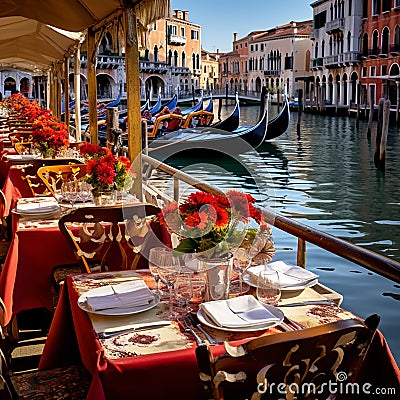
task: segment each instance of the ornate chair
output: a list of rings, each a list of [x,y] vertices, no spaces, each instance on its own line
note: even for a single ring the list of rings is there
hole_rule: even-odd
[[[63,182],[74,179],[78,179],[82,177],[86,174],[86,164],[64,164],[62,165],[49,165],[40,167],[37,171],[37,174],[51,194],[55,195],[57,189],[60,189]]]
[[[11,357],[12,348],[7,340],[7,335],[0,338],[0,378],[1,382],[0,394],[0,398],[5,400],[28,399],[54,399],[61,398],[80,400],[85,398],[89,388],[91,380],[90,375],[83,366],[71,366],[49,370],[20,373],[13,375],[9,369]],[[4,311],[4,304],[0,298],[0,321]]]
[[[330,396],[328,383],[355,383],[372,339],[379,323],[380,317],[374,313],[364,321],[354,319],[342,320],[306,329],[260,337],[236,347],[224,342],[226,353],[214,358],[207,344],[197,346],[196,355],[202,381],[209,395],[215,400],[232,399],[301,399],[326,399]],[[309,393],[303,392],[309,388]],[[337,398],[341,398],[338,393]]]
[[[61,232],[66,239],[75,255],[77,260],[77,264],[56,266],[53,270],[53,278],[54,298],[56,303],[60,284],[62,284],[67,275],[73,273],[87,273],[142,268],[148,268],[148,255],[150,248],[159,245],[167,240],[161,227],[153,218],[160,210],[157,206],[145,203],[138,203],[133,205],[119,206],[89,207],[78,208],[63,216],[59,221],[59,227]]]

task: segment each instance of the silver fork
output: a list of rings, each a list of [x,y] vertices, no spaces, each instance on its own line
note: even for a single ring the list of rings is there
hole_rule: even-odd
[[[182,329],[186,332],[189,333],[195,338],[197,345],[203,345],[205,344],[203,340],[201,339],[187,322],[184,318],[178,318],[177,320]]]
[[[196,317],[195,316],[191,314],[187,314],[184,318],[185,318],[192,328],[196,328],[200,331],[201,331],[208,341],[209,341],[210,345],[217,345],[219,344],[217,340],[212,337],[201,325],[201,324],[196,321]]]

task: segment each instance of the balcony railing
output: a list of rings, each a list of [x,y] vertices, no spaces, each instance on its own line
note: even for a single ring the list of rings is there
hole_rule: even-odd
[[[98,55],[97,58],[97,68],[102,69],[116,69],[120,66],[124,66],[125,62],[125,58],[121,56],[106,56]]]
[[[187,67],[172,66],[171,69],[173,71],[171,71],[173,75],[190,75],[190,69]]]
[[[279,76],[281,74],[281,70],[264,70],[264,76]]]
[[[329,35],[330,34],[337,32],[342,32],[344,29],[345,18],[338,18],[337,19],[330,21],[326,23],[326,31]]]
[[[177,35],[172,35],[171,33],[168,38],[168,44],[170,45],[181,46],[186,44],[186,37]]]
[[[139,62],[141,72],[154,73],[158,73],[163,74],[161,73],[166,73],[168,68],[168,65],[164,63],[151,61],[140,60],[140,64]]]
[[[196,76],[200,76],[201,74],[201,69],[193,69],[193,75]]]
[[[379,53],[380,53],[380,50],[377,46],[376,48],[368,49],[368,53],[369,57],[373,58],[377,58]]]

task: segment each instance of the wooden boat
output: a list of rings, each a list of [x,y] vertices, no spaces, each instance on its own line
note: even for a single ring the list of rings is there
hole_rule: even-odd
[[[181,110],[182,115],[185,116],[191,114],[191,113],[199,111],[203,109],[203,98],[201,97],[200,99],[194,106],[184,110]]]
[[[256,125],[242,129],[237,132],[230,132],[212,127],[188,128],[179,129],[175,131],[158,136],[149,139],[147,151],[148,153],[157,157],[167,157],[182,153],[202,156],[213,153],[234,155],[239,154],[255,149],[261,145],[264,141],[267,130],[268,118],[268,107],[265,107],[264,112],[262,117]],[[199,149],[206,150],[207,153],[199,152]]]
[[[158,98],[157,103],[152,106],[154,107],[151,107],[149,111],[150,111],[151,115],[155,115],[156,114],[160,111],[162,106],[161,96],[159,93]]]
[[[288,100],[286,95],[283,106],[279,113],[274,117],[268,121],[267,133],[265,139],[266,140],[270,140],[275,138],[283,134],[288,128],[290,120],[290,113]]]
[[[240,110],[238,97],[236,97],[236,104],[234,109],[230,115],[225,120],[219,121],[213,124],[212,127],[217,129],[226,130],[226,131],[231,132],[235,130],[239,127],[240,119]]]

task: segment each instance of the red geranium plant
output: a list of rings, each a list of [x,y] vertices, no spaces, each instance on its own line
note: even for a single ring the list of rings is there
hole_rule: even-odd
[[[36,119],[32,126],[33,128],[32,141],[37,149],[45,156],[53,156],[63,149],[69,146],[68,133],[66,124],[58,122],[52,118],[49,118],[45,113]]]
[[[264,220],[261,212],[254,205],[256,201],[252,196],[238,191],[231,190],[224,195],[214,195],[199,191],[189,195],[188,199],[180,205],[176,202],[172,202],[165,206],[158,216],[160,223],[166,226],[168,230],[179,238],[179,244],[174,250],[181,253],[201,253],[208,257],[220,257],[232,251],[240,246],[248,231],[247,225],[252,221],[256,224],[258,230],[270,234],[269,227]]]
[[[87,176],[86,177],[86,181],[91,184],[94,194],[107,190],[120,190],[129,189],[132,185],[135,176],[134,172],[130,171],[131,164],[128,158],[121,156],[117,156],[111,153],[110,149],[87,143],[89,144],[82,144],[79,151],[87,158],[86,167]]]

